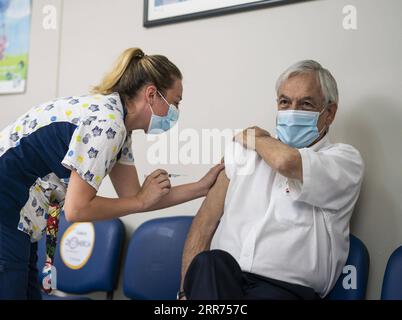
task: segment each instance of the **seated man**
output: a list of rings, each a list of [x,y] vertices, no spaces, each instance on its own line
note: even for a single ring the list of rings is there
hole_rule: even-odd
[[[349,222],[359,194],[363,177],[364,165],[359,152],[352,146],[340,143],[332,144],[328,137],[328,132],[337,112],[338,96],[337,84],[330,72],[314,61],[302,61],[292,66],[281,75],[277,83],[278,104],[277,123],[277,139],[258,127],[243,132],[235,137],[235,141],[225,149],[225,169],[209,192],[193,222],[184,248],[182,274],[182,290],[179,294],[180,298],[195,299],[317,299],[325,297],[334,286],[347,259],[349,248]],[[238,158],[245,153],[245,161],[241,164]]]

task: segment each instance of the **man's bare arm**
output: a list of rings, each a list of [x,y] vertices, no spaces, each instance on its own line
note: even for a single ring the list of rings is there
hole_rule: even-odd
[[[286,145],[278,140],[274,138],[266,136],[267,137],[257,137],[255,141],[256,151],[268,165],[275,170],[276,170],[282,175],[288,178],[303,181],[302,159],[299,151],[295,148],[290,147]]]
[[[246,148],[255,150],[272,169],[277,171],[282,175],[288,178],[303,181],[302,159],[299,151],[295,148],[293,148],[270,136],[268,131],[255,126],[246,129],[239,133],[233,139],[238,142]]]
[[[194,219],[185,243],[182,262],[181,290],[183,290],[183,282],[189,266],[194,257],[201,252],[209,249],[211,241],[218,225],[221,217],[223,214],[224,204],[229,181],[224,171],[221,171],[214,186],[210,189],[197,214]]]

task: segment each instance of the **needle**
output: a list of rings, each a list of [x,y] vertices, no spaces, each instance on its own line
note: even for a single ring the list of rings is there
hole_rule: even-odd
[[[171,178],[175,178],[185,176],[187,175],[179,174],[168,174],[168,177]],[[149,176],[146,174],[144,174],[144,178],[146,178]]]

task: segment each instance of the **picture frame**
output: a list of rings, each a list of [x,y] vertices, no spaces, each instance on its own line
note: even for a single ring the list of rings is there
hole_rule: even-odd
[[[311,0],[144,0],[144,21],[143,25],[147,28],[197,19],[222,15],[263,8],[307,1]]]
[[[25,93],[27,82],[27,75],[29,56],[30,30],[32,4],[32,0],[22,0],[18,1],[6,0],[0,0],[0,95],[11,94],[18,94]]]

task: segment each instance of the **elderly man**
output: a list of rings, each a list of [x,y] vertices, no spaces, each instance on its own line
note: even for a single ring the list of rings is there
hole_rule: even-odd
[[[178,298],[200,299],[317,299],[325,297],[333,287],[347,259],[349,247],[349,222],[359,194],[363,177],[364,165],[359,152],[350,145],[330,142],[328,132],[337,112],[338,96],[337,84],[332,75],[317,62],[308,60],[299,62],[287,69],[279,78],[277,84],[278,105],[277,122],[277,138],[272,137],[268,132],[257,127],[243,132],[235,137],[235,141],[225,149],[225,167],[214,186],[209,192],[193,222],[184,248],[182,274],[182,288]]]

